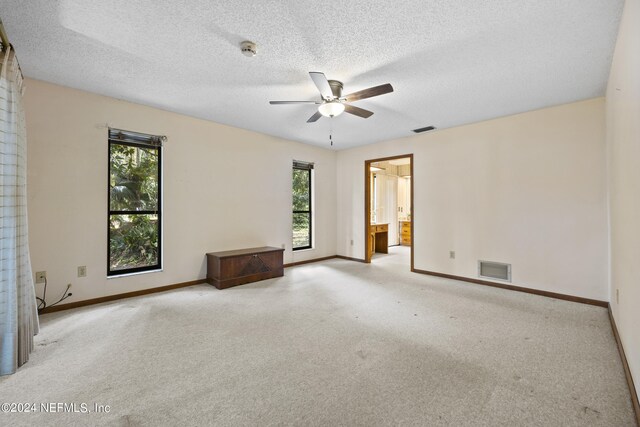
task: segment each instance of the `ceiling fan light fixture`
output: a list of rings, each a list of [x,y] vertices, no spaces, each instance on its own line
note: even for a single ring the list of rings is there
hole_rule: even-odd
[[[341,103],[337,101],[330,101],[319,105],[318,110],[323,116],[328,117],[335,117],[343,113],[346,107]]]

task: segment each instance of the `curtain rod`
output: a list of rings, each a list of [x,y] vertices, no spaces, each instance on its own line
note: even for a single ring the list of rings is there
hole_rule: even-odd
[[[0,20],[0,39],[2,43],[2,51],[4,51],[9,45],[10,47],[10,43],[3,24],[1,18]]]
[[[12,47],[10,43],[5,29],[2,21],[0,18],[0,41],[2,45],[0,51],[1,52],[8,52]],[[23,84],[24,78],[20,65],[18,63],[14,52],[14,57],[17,68],[17,72],[19,76],[18,83],[19,87],[21,87],[20,92],[23,96],[25,92],[25,85]]]

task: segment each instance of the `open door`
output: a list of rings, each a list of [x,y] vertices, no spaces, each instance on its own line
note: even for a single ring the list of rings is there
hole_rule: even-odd
[[[413,181],[413,154],[407,154],[389,157],[365,160],[365,198],[364,202],[365,226],[365,262],[370,263],[374,253],[388,253],[388,247],[397,245],[410,246],[410,267],[413,271],[414,254],[413,199],[414,188]]]

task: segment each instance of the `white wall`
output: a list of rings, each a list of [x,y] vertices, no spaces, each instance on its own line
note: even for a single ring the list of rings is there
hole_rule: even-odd
[[[637,392],[640,396],[640,276],[640,60],[640,0],[626,0],[611,70],[606,99],[607,137],[609,168],[611,247],[611,307],[625,351]],[[619,291],[619,302],[616,301],[616,291]]]
[[[336,183],[335,152],[97,95],[34,80],[27,80],[25,97],[28,141],[28,196],[31,258],[34,271],[47,270],[49,303],[61,294],[68,282],[73,284],[70,302],[199,279],[206,277],[205,252],[269,245],[278,247],[286,243],[285,263],[335,254]],[[116,128],[168,136],[163,153],[163,272],[111,279],[106,278],[107,250],[107,124]],[[315,162],[315,249],[296,253],[291,252],[291,168],[293,159]],[[87,265],[87,278],[76,278],[79,265]],[[38,295],[42,294],[42,285],[37,285]]]
[[[364,160],[414,153],[414,232],[415,268],[467,277],[477,277],[478,259],[511,263],[513,267],[513,284],[532,288],[607,301],[607,231],[604,99],[599,98],[450,129],[408,137],[338,152],[337,162],[338,184],[337,252],[341,255],[364,259],[364,175]],[[456,250],[456,260],[449,259],[449,250]]]

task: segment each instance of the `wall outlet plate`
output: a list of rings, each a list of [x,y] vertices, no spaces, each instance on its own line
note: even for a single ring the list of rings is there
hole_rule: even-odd
[[[455,259],[455,251],[449,251],[449,255],[450,259]]]
[[[87,267],[85,266],[78,266],[77,271],[77,277],[86,277],[87,271]]]
[[[36,284],[45,283],[46,279],[46,271],[38,271],[40,272],[36,272],[35,277],[36,275]]]

